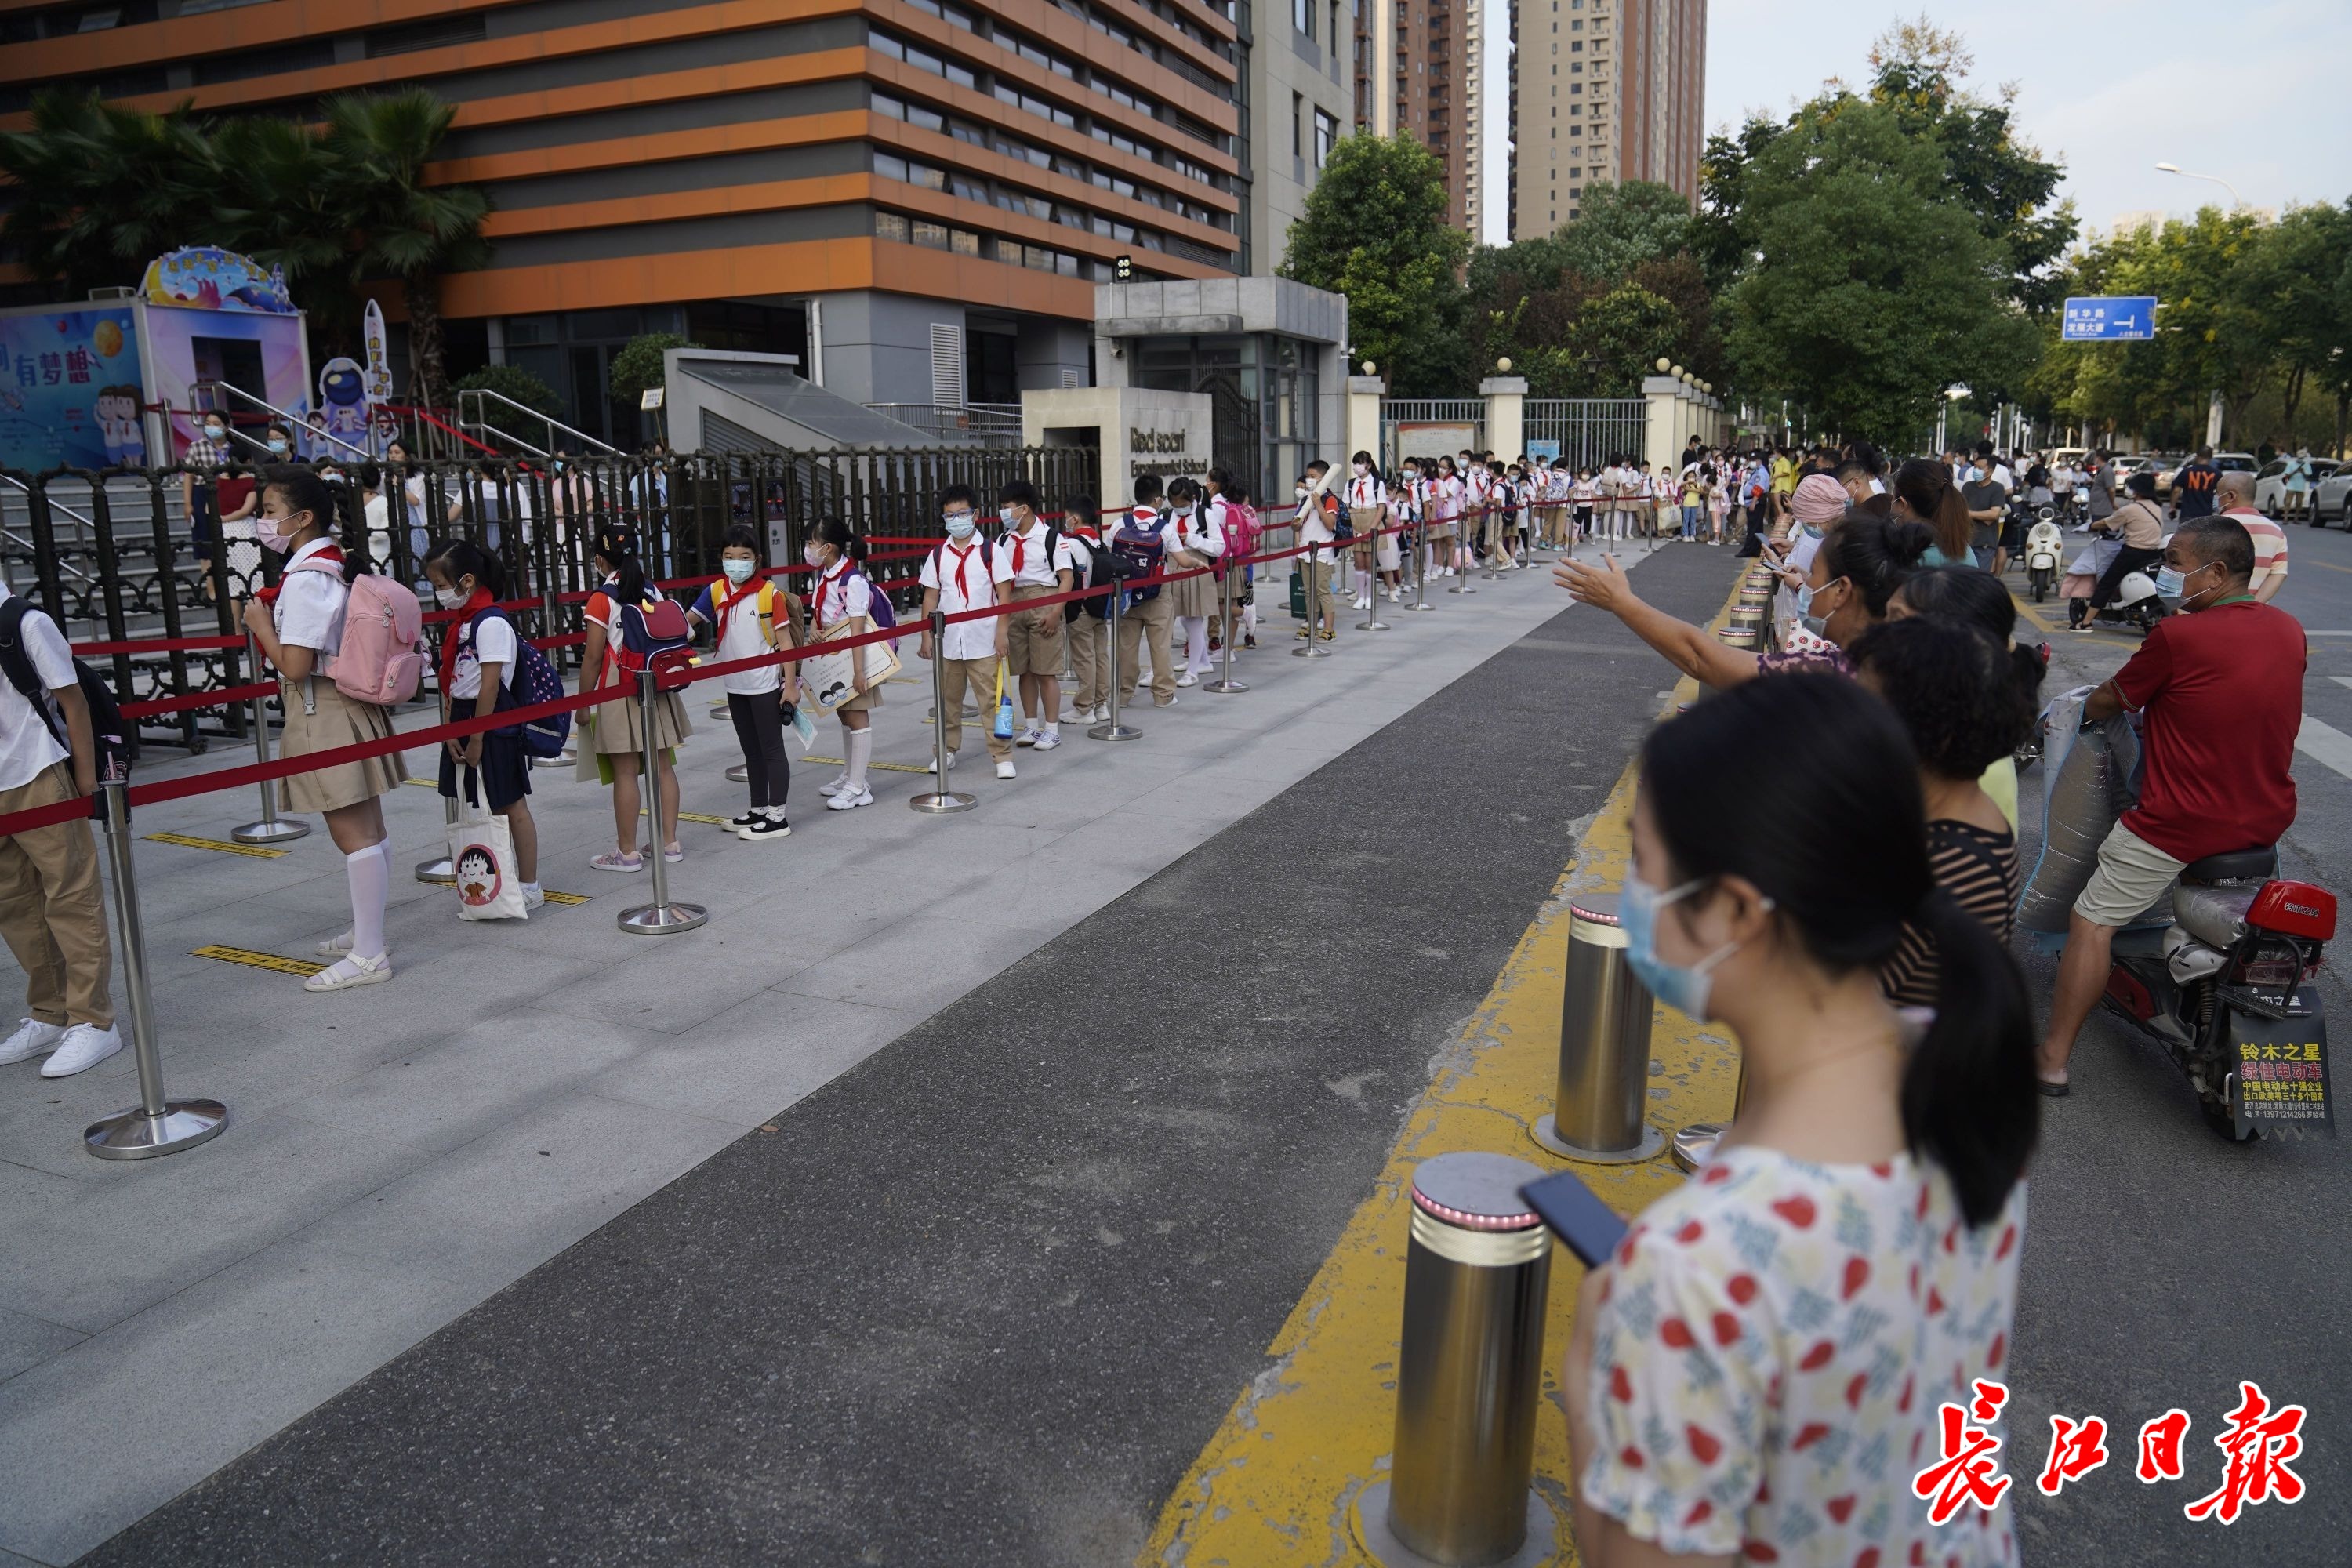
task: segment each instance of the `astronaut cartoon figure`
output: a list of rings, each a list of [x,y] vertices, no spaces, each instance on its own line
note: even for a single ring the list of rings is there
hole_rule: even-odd
[[[359,447],[368,429],[369,416],[362,367],[351,357],[340,356],[327,362],[320,371],[319,411],[323,415],[324,428],[333,436]],[[321,443],[321,447],[331,447],[332,443]]]
[[[146,457],[142,421],[141,390],[135,385],[118,384],[101,388],[92,405],[92,415],[100,429],[108,466],[143,466]]]

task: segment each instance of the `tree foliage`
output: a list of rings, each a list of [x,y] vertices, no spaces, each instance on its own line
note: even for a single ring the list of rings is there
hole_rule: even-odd
[[[630,406],[637,405],[646,390],[665,385],[667,350],[701,347],[683,335],[656,331],[632,338],[614,357],[608,368],[612,398]]]
[[[451,388],[452,393],[478,388],[494,392],[549,417],[561,418],[564,413],[560,397],[540,376],[520,366],[494,363],[482,366],[456,380]],[[501,423],[495,408],[491,413],[491,424]]]
[[[1383,138],[1361,132],[1337,143],[1298,220],[1292,225],[1279,275],[1347,296],[1354,361],[1375,361],[1397,395],[1432,395],[1458,392],[1459,350],[1454,330],[1462,308],[1458,274],[1468,249],[1468,237],[1447,223],[1443,163],[1409,136]]]

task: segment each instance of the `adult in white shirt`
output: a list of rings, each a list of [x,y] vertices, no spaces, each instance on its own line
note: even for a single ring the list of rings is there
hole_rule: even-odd
[[[1066,605],[1055,604],[1009,615],[1009,669],[1018,681],[1024,725],[1014,743],[1044,752],[1059,747],[1060,674],[1068,656]],[[1017,478],[1000,488],[997,514],[1003,530],[994,548],[1006,555],[1011,602],[1018,604],[1070,591],[1077,566],[1076,546],[1038,517],[1040,499],[1034,484]]]
[[[1392,603],[1401,596],[1401,556],[1393,535],[1381,531],[1388,521],[1390,496],[1386,481],[1377,470],[1370,452],[1359,450],[1351,457],[1351,471],[1346,490],[1354,536],[1354,556],[1359,583],[1353,608],[1370,610],[1381,580],[1388,584]]]
[[[47,1054],[40,1076],[54,1079],[80,1072],[121,1050],[110,990],[110,953],[95,845],[86,816],[0,836],[0,934],[26,976],[26,1016],[0,1046],[0,1063],[15,1063]],[[89,712],[68,643],[56,622],[0,583],[0,665],[8,676],[0,685],[0,815],[9,815],[89,796],[98,786],[98,753]]]
[[[919,573],[925,623],[918,651],[920,658],[940,660],[942,686],[935,722],[941,728],[948,768],[954,767],[962,737],[961,711],[968,689],[983,712],[983,731],[1000,779],[1015,777],[1012,737],[996,734],[997,696],[1010,647],[1009,616],[1000,616],[946,625],[935,647],[929,617],[936,612],[950,616],[1010,602],[1010,551],[993,550],[976,534],[975,495],[969,486],[954,483],[941,491],[940,507],[947,537],[926,556]]]
[[[2219,515],[2229,517],[2245,528],[2253,544],[2255,565],[2248,584],[2253,600],[2268,605],[2285,585],[2289,570],[2288,540],[2280,523],[2261,513],[2254,506],[2255,475],[2244,472],[2222,473],[2216,486],[2215,502]]]

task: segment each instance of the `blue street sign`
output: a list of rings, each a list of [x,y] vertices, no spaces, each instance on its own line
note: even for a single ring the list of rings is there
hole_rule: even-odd
[[[2077,297],[2065,300],[2062,325],[2062,342],[2147,341],[2153,337],[2157,297]]]

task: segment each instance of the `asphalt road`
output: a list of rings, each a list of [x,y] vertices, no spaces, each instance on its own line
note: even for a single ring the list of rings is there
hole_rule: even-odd
[[[2010,1463],[2026,1563],[2084,1568],[2352,1562],[2352,1312],[2344,1304],[2345,1260],[2352,1242],[2352,1142],[2267,1140],[2235,1147],[2204,1130],[2188,1086],[2152,1044],[2119,1020],[2095,1013],[2072,1059],[2072,1096],[2047,1104],[2042,1151],[2034,1167],[2011,1384]],[[2290,527],[2290,581],[2276,601],[2310,632],[2305,713],[2352,736],[2352,536]],[[2240,1380],[2253,1380],[2273,1403],[2305,1405],[2302,1501],[2251,1509],[2231,1526],[2187,1521],[2181,1508],[2219,1487],[2223,1458],[2210,1443],[2238,1399]],[[2281,849],[2289,873],[2336,890],[2352,922],[2352,778],[2300,751],[2294,766],[2300,812]],[[2052,1414],[2106,1418],[2114,1459],[2052,1500],[2032,1489],[2048,1451]],[[2132,1477],[2138,1426],[2175,1406],[2190,1414],[2185,1480],[2148,1486]],[[2106,678],[2137,647],[2136,636],[2056,634],[2050,691]],[[2345,927],[2321,982],[2335,1053],[2352,1051],[2352,923]],[[2054,960],[2024,955],[2038,1006],[2046,1003]],[[2029,825],[2041,807],[2037,769],[2023,792]],[[2336,1093],[2352,1092],[2352,1069],[2335,1073]]]

